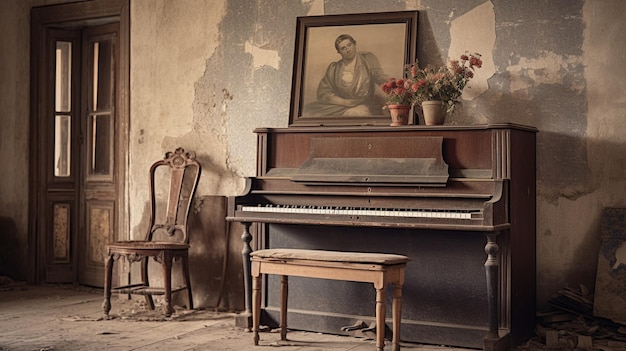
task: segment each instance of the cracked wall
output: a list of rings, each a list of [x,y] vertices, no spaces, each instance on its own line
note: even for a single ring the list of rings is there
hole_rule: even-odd
[[[537,138],[537,286],[539,307],[545,307],[548,298],[561,287],[583,284],[590,288],[594,287],[599,243],[599,221],[603,207],[625,206],[624,118],[622,97],[624,90],[623,75],[612,70],[624,56],[624,45],[614,45],[626,31],[616,14],[624,12],[624,5],[618,2],[572,1],[540,2],[531,6],[503,1],[469,2],[447,1],[421,1],[421,8],[425,10],[426,20],[420,13],[420,28],[427,26],[420,34],[422,41],[420,61],[438,63],[439,59],[475,43],[485,62],[493,61],[495,69],[488,77],[489,90],[470,96],[466,93],[460,111],[448,124],[459,124],[511,122],[536,126],[539,131]]]
[[[360,3],[350,0],[176,0],[131,0],[131,118],[129,148],[129,205],[131,229],[141,227],[148,198],[146,168],[166,151],[179,146],[196,151],[205,168],[198,192],[201,199],[193,220],[204,235],[211,235],[207,219],[214,196],[235,195],[243,190],[243,177],[254,175],[256,157],[254,127],[286,127],[288,122],[296,16],[411,10],[419,10],[418,58],[421,64],[440,64],[466,50],[482,53],[485,64],[464,94],[463,104],[446,124],[477,124],[511,122],[538,127],[537,163],[537,283],[539,307],[545,304],[550,295],[563,287],[584,284],[593,289],[599,242],[599,226],[602,207],[625,207],[626,190],[625,101],[626,80],[621,68],[626,49],[621,39],[626,35],[626,27],[621,18],[626,6],[621,0],[566,0],[519,3],[502,0],[374,0]],[[1,83],[3,109],[0,154],[4,164],[11,164],[28,153],[28,75],[2,71],[12,78]],[[27,248],[28,207],[27,166],[11,168],[0,186],[0,216],[15,221],[20,248]],[[7,33],[27,29],[25,7],[3,2],[2,9],[23,19],[2,21]],[[29,54],[25,48],[3,53],[2,62],[15,66],[15,72],[25,72]],[[235,234],[229,250],[237,254],[239,237]],[[219,261],[209,245],[201,252]],[[3,38],[6,47],[14,47],[13,35]],[[218,240],[219,251],[228,244]]]

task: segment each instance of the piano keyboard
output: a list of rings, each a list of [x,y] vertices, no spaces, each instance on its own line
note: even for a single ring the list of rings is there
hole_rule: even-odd
[[[371,216],[414,218],[431,218],[454,219],[471,219],[473,214],[478,214],[480,210],[457,209],[453,210],[427,209],[400,209],[368,208],[339,207],[329,206],[307,206],[285,205],[259,205],[255,206],[242,206],[240,211],[249,212],[274,213],[303,214],[338,215]]]

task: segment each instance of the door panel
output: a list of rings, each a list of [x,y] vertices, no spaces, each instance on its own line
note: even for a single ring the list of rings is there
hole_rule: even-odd
[[[109,242],[114,232],[115,220],[115,201],[86,200],[85,204],[86,228],[86,233],[89,233],[84,238],[83,245],[81,245],[81,262],[79,272],[79,283],[92,286],[102,286],[103,280],[104,245]]]

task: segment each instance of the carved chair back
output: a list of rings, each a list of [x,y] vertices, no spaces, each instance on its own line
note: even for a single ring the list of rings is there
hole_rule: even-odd
[[[192,205],[192,200],[197,187],[201,171],[201,167],[196,158],[195,152],[185,152],[181,147],[174,152],[168,152],[163,160],[155,162],[150,169],[150,223],[145,237],[145,241],[175,241],[186,244],[189,242],[187,222]],[[162,183],[169,182],[169,186],[161,186]]]

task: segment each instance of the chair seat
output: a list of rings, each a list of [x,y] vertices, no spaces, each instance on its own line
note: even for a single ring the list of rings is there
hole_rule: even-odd
[[[106,246],[111,250],[120,249],[128,250],[126,249],[147,250],[161,249],[166,250],[184,250],[190,248],[189,244],[176,242],[171,242],[163,241],[165,242],[151,241],[122,241],[111,243]]]

